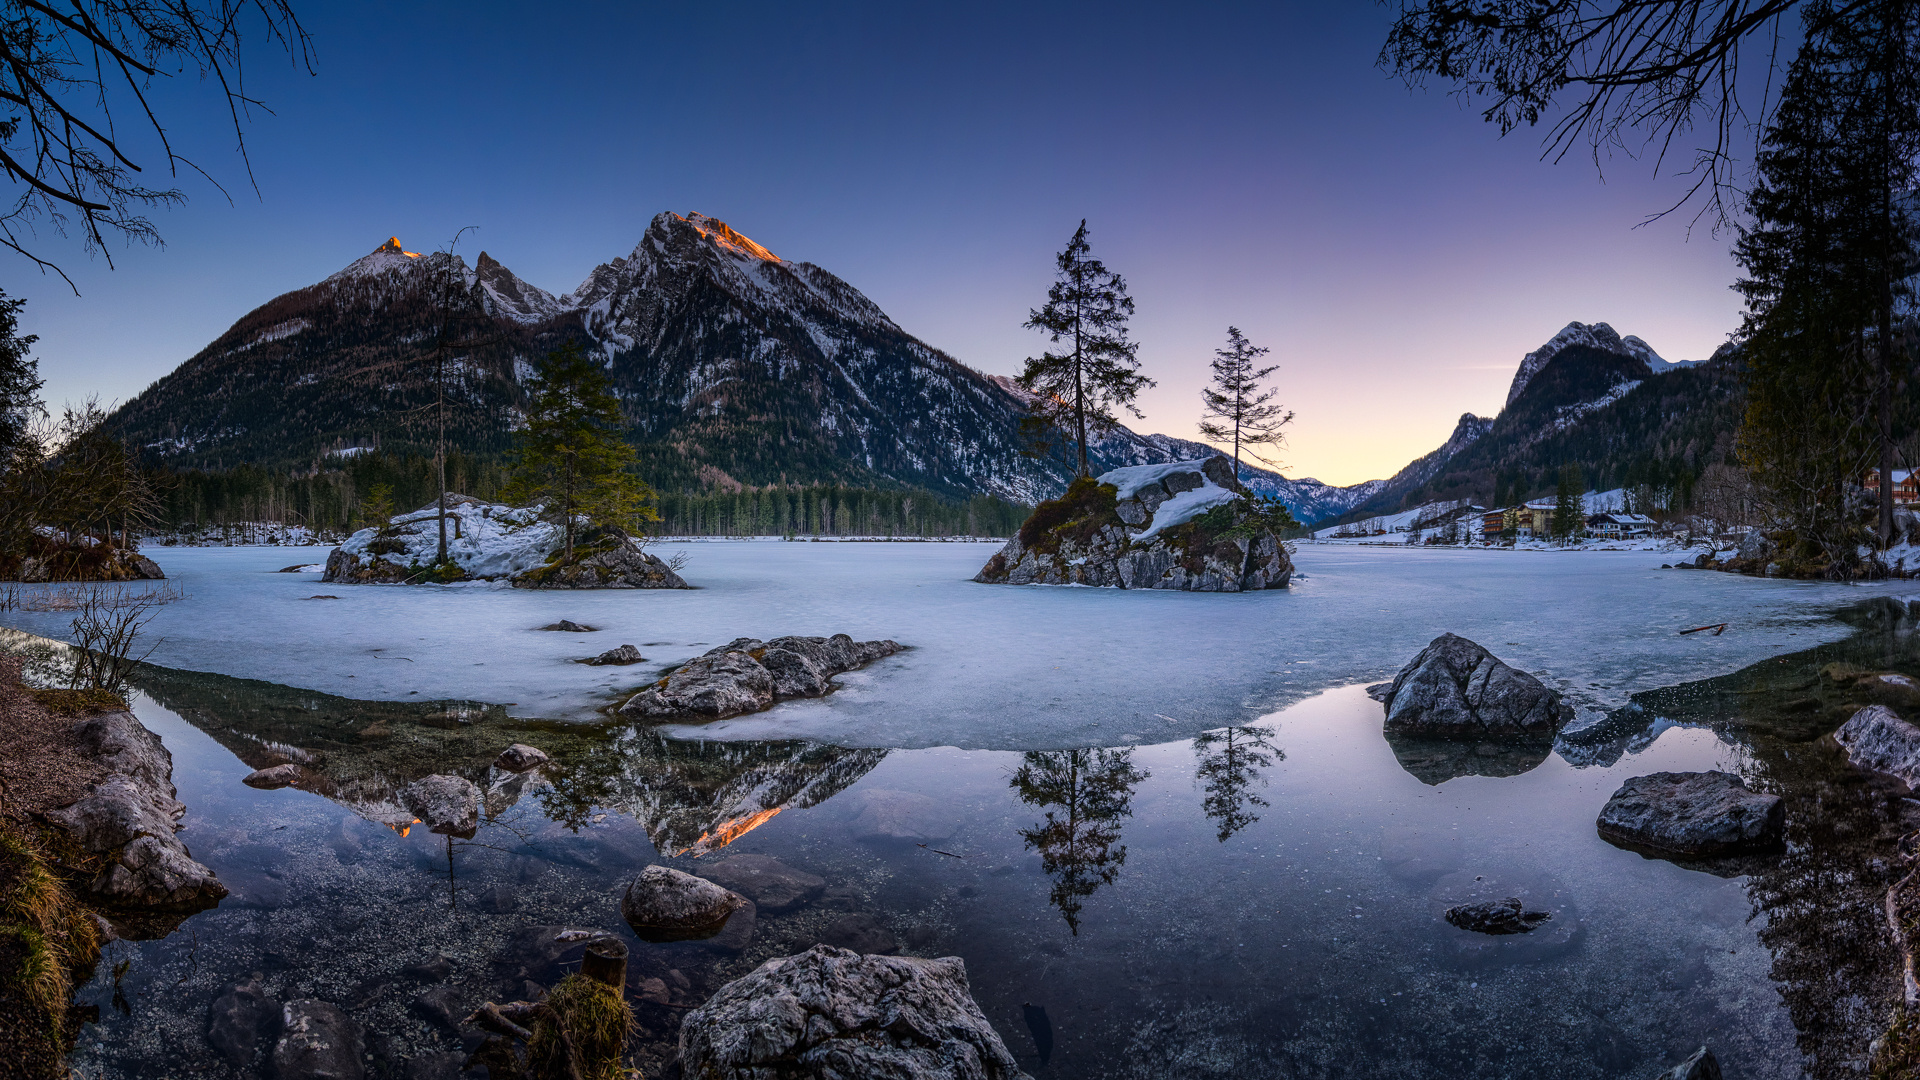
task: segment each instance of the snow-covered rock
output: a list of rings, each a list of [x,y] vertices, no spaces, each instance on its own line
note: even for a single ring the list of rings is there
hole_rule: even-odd
[[[564,530],[557,524],[540,520],[540,509],[487,503],[467,496],[449,494],[447,512],[447,556],[470,579],[508,579],[543,565],[551,553],[564,544]],[[438,509],[432,504],[414,512],[395,516],[387,527],[362,529],[348,537],[329,556],[323,581],[334,583],[393,583],[424,580],[438,553]]]
[[[985,583],[1062,584],[1218,592],[1235,592],[1284,587],[1293,570],[1286,547],[1273,532],[1262,527],[1238,531],[1248,516],[1236,510],[1233,525],[1204,527],[1195,521],[1218,507],[1235,505],[1245,494],[1226,458],[1217,456],[1203,460],[1134,466],[1114,470],[1072,488],[1065,497],[1043,503],[973,580]]]

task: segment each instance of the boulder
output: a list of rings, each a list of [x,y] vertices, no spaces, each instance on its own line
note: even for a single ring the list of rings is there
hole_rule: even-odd
[[[1850,761],[1858,767],[1895,776],[1913,788],[1920,779],[1920,729],[1905,721],[1885,706],[1873,705],[1859,710],[1835,732],[1833,737],[1846,751]]]
[[[1572,715],[1560,696],[1532,676],[1506,665],[1478,644],[1449,632],[1435,639],[1399,672],[1382,697],[1386,710],[1385,730],[1389,735],[1483,741],[1513,740],[1550,741]]]
[[[1735,775],[1718,771],[1689,773],[1662,772],[1629,779],[1608,800],[1596,821],[1600,837],[1618,846],[1664,856],[1703,857],[1774,849],[1780,845],[1784,826],[1784,804],[1779,796],[1753,792]]]
[[[237,1071],[249,1072],[260,1042],[275,1033],[280,1021],[281,1005],[266,992],[257,973],[245,982],[230,985],[212,1001],[209,1007],[207,1038],[209,1045]]]
[[[823,945],[799,955],[773,959],[721,988],[710,1000],[684,1017],[679,1043],[682,1075],[710,1080],[770,1080],[887,1077],[897,1080],[1027,1080],[971,996],[962,960],[867,956]]]
[[[434,833],[470,838],[476,833],[481,794],[477,786],[466,778],[436,773],[410,784],[399,793],[402,804]]]
[[[900,651],[903,647],[890,640],[856,642],[844,633],[830,637],[782,637],[768,642],[742,637],[689,661],[627,700],[618,711],[626,719],[657,722],[718,719],[764,709],[785,698],[822,695],[831,690],[830,677]]]
[[[304,777],[305,771],[304,767],[296,763],[286,763],[270,767],[256,770],[241,779],[244,785],[267,790],[283,788],[294,785]]]
[[[982,583],[1057,584],[1211,592],[1240,592],[1285,587],[1294,573],[1286,546],[1265,522],[1252,516],[1246,489],[1236,481],[1230,460],[1218,456],[1203,460],[1121,468],[1089,481],[1078,481],[1062,497],[1042,503],[1022,527],[973,579]]]
[[[1722,1080],[1722,1072],[1714,1056],[1706,1046],[1702,1046],[1685,1060],[1674,1067],[1659,1074],[1654,1080]]]
[[[544,631],[579,633],[585,633],[598,632],[598,628],[576,623],[566,619],[538,628]]]
[[[361,1080],[364,1076],[365,1039],[362,1028],[336,1005],[316,999],[302,999],[285,1003],[281,1016],[281,1034],[272,1052],[271,1073],[275,1080]]]
[[[777,914],[799,906],[819,896],[826,886],[823,878],[791,867],[766,855],[741,854],[720,860],[705,868],[707,878],[750,899],[762,910]]]
[[[629,665],[646,660],[637,647],[631,644],[623,644],[582,662],[591,666]]]
[[[709,881],[669,867],[654,865],[645,868],[627,888],[622,899],[622,915],[641,940],[657,942],[709,938],[719,933],[733,913],[749,903],[744,897]]]
[[[74,733],[80,748],[110,773],[76,802],[47,812],[46,818],[68,831],[83,850],[101,857],[101,870],[86,886],[94,899],[110,907],[192,912],[215,906],[229,892],[209,868],[193,860],[186,846],[175,836],[187,808],[176,799],[171,777],[171,756],[158,736],[144,728],[130,712],[113,710],[75,724]]]
[[[1531,932],[1552,918],[1551,911],[1527,911],[1519,898],[1511,897],[1500,901],[1487,901],[1458,905],[1448,908],[1444,914],[1446,921],[1462,929],[1490,935],[1505,935]]]
[[[511,773],[521,773],[526,772],[548,762],[550,758],[546,753],[536,748],[525,744],[516,743],[503,750],[494,763],[496,767]]]

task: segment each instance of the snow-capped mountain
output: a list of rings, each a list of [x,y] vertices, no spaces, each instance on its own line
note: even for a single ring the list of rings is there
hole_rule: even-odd
[[[1548,363],[1569,347],[1578,345],[1640,360],[1651,370],[1663,369],[1668,364],[1643,340],[1632,334],[1623,338],[1607,323],[1584,324],[1574,320],[1567,325],[1545,344],[1524,357],[1512,381],[1506,401],[1509,406],[1517,400],[1533,377]]]

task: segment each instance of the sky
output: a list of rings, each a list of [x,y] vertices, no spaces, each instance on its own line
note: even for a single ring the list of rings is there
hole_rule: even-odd
[[[228,190],[184,172],[185,205],[151,212],[166,246],[112,249],[113,265],[48,232],[38,238],[81,290],[0,252],[0,287],[24,299],[49,402],[131,398],[263,302],[323,278],[395,235],[412,251],[439,249],[467,225],[462,252],[486,251],[526,280],[559,294],[576,287],[594,266],[630,252],[655,213],[697,211],[723,220],[784,258],[818,263],[863,291],[909,332],[988,374],[1013,374],[1046,343],[1021,323],[1044,300],[1055,256],[1084,217],[1097,255],[1128,280],[1142,370],[1158,384],[1140,395],[1138,430],[1194,438],[1208,363],[1232,324],[1269,349],[1280,400],[1297,415],[1279,459],[1289,476],[1345,485],[1387,475],[1444,442],[1462,413],[1495,414],[1520,359],[1570,321],[1607,322],[1672,359],[1705,359],[1739,321],[1729,240],[1676,215],[1642,224],[1681,195],[1687,183],[1634,158],[1541,160],[1537,131],[1505,137],[1443,89],[1410,89],[1375,64],[1392,12],[1368,2],[1231,4],[601,4],[293,2],[314,41],[312,74],[264,48],[249,56],[246,87],[271,109],[246,124],[251,184],[217,94],[190,75],[163,81],[154,94],[171,139]],[[169,182],[149,140],[134,153],[156,186]]]

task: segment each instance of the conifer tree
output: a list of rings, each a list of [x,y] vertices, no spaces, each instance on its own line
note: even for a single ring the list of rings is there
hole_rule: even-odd
[[[1045,351],[1039,358],[1029,358],[1016,383],[1026,392],[1037,395],[1025,427],[1037,448],[1045,448],[1047,431],[1063,432],[1077,445],[1077,476],[1091,476],[1088,454],[1089,439],[1118,425],[1112,409],[1122,406],[1137,417],[1144,415],[1132,404],[1140,391],[1155,382],[1137,372],[1137,343],[1128,340],[1127,321],[1135,309],[1123,279],[1091,255],[1085,219],[1056,260],[1056,278],[1044,307],[1031,311],[1025,328],[1047,331],[1051,343],[1071,346],[1061,352]]]
[[[1256,446],[1277,447],[1283,438],[1283,427],[1293,419],[1293,412],[1271,402],[1278,390],[1260,388],[1264,380],[1277,370],[1277,364],[1255,369],[1254,362],[1270,350],[1252,345],[1237,327],[1228,326],[1229,346],[1215,352],[1210,386],[1202,390],[1204,413],[1198,429],[1204,439],[1232,443],[1235,480],[1239,480],[1242,450],[1271,466],[1274,462],[1251,451]]]
[[[544,357],[529,384],[530,399],[508,497],[517,502],[545,499],[565,528],[565,558],[572,559],[579,516],[585,515],[591,523],[633,529],[658,520],[652,489],[632,471],[636,454],[621,435],[626,423],[603,369],[574,341]]]
[[[1551,520],[1551,533],[1556,540],[1569,540],[1580,532],[1584,518],[1582,502],[1584,483],[1579,468],[1573,465],[1566,465],[1559,470],[1554,511]]]

